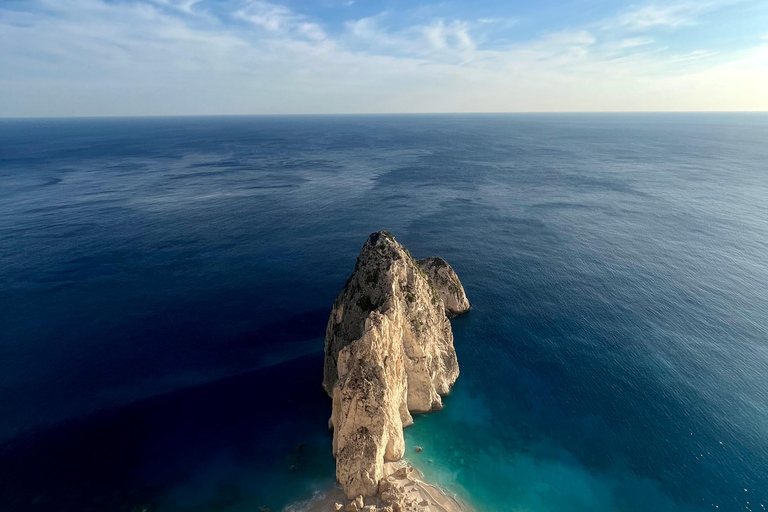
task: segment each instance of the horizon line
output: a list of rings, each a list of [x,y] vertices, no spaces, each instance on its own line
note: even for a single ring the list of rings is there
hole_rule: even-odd
[[[150,114],[128,115],[84,115],[62,116],[6,116],[0,115],[0,120],[91,119],[131,119],[164,118],[220,117],[295,117],[352,116],[411,116],[448,115],[504,115],[527,114],[550,115],[577,114],[719,114],[768,114],[768,110],[660,110],[656,111],[610,110],[597,110],[593,111],[466,111],[424,112],[349,112],[327,113],[264,113],[242,114]]]

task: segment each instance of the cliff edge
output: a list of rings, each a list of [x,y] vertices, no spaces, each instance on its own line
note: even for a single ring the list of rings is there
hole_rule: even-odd
[[[333,404],[330,426],[333,430],[333,451],[337,466],[336,475],[348,499],[379,495],[379,484],[385,476],[384,464],[402,459],[405,448],[402,429],[413,422],[410,412],[428,412],[442,408],[442,396],[447,394],[459,375],[459,368],[453,344],[453,335],[447,315],[461,314],[470,308],[460,282],[450,266],[441,258],[429,258],[418,263],[386,230],[370,234],[358,258],[354,270],[335,302],[326,328],[324,380],[323,386],[332,398]]]

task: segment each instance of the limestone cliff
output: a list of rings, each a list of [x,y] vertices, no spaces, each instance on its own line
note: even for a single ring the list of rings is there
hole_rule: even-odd
[[[334,303],[326,331],[325,352],[324,387],[334,400],[330,426],[334,429],[333,448],[337,463],[337,477],[347,497],[377,495],[385,462],[399,460],[404,454],[403,427],[412,424],[411,412],[426,412],[442,408],[441,395],[447,394],[459,374],[451,327],[446,314],[445,300],[449,301],[451,315],[466,311],[469,305],[460,282],[448,264],[437,258],[424,259],[427,274],[390,233],[382,231],[371,235],[364,245],[352,274]]]
[[[471,307],[461,283],[452,267],[444,260],[438,257],[431,257],[417,261],[419,265],[436,288],[444,304],[445,309],[448,314],[454,316],[462,314],[468,311]]]

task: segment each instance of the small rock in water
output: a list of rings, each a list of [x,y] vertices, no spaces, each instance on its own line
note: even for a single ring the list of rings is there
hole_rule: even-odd
[[[423,447],[419,446],[416,446],[415,449],[416,452],[419,453],[423,451]]]

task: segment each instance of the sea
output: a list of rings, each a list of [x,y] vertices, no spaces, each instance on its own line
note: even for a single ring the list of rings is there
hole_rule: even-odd
[[[221,512],[298,511],[336,485],[328,421],[332,404],[321,388],[324,333],[331,307],[370,232],[387,229],[416,257],[443,256],[456,270],[474,308],[452,322],[461,375],[440,412],[417,416],[406,432],[406,457],[425,477],[483,512],[764,511],[768,505],[768,113],[637,113],[629,114],[507,114],[21,119],[0,119],[0,512]]]

